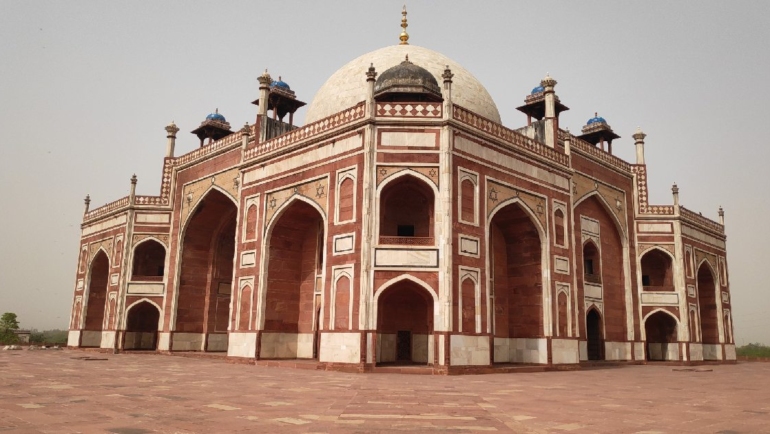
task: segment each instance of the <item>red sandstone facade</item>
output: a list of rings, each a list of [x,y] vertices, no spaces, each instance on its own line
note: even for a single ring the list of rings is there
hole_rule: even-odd
[[[213,114],[196,130],[202,147],[182,156],[172,155],[178,128],[170,124],[160,196],[135,196],[135,177],[129,197],[85,212],[70,326],[69,346],[129,350],[226,352],[229,357],[247,359],[316,359],[318,363],[366,370],[388,363],[426,364],[443,373],[514,363],[557,365],[592,360],[735,360],[723,222],[713,222],[679,205],[675,187],[673,206],[648,204],[643,132],[634,133],[637,161],[632,165],[603,150],[616,136],[603,119],[588,125],[580,137],[559,128],[559,114],[566,109],[555,96],[555,80],[547,76],[520,109],[530,117],[526,126],[513,131],[457,102],[469,90],[449,69],[429,71],[440,85],[439,93],[387,87],[373,68],[356,73],[366,92],[358,102],[299,128],[291,124],[294,111],[304,104],[266,74],[260,77],[259,111],[254,124],[233,133],[222,116]],[[373,66],[386,72],[399,66],[374,62]]]

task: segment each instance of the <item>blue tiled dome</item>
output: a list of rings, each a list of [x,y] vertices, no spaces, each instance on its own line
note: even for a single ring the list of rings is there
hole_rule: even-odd
[[[279,79],[272,82],[270,86],[273,87],[278,87],[283,89],[290,90],[290,86],[285,82],[280,79],[280,76]]]
[[[596,123],[606,123],[606,120],[602,117],[598,116],[598,114],[595,114],[595,117],[592,118],[587,121],[587,125],[590,125]]]
[[[544,87],[540,85],[532,89],[531,94],[533,95],[539,93],[544,92]]]
[[[226,120],[224,116],[218,113],[218,109],[213,113],[209,114],[206,118],[206,120],[212,120],[220,122],[226,122]]]

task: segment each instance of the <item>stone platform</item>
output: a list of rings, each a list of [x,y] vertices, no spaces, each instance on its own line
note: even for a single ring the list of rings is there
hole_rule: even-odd
[[[661,365],[630,365],[559,372],[500,374],[477,376],[429,376],[388,373],[367,375],[302,369],[234,364],[215,358],[172,357],[155,354],[110,354],[67,351],[0,351],[0,433],[105,433],[128,434],[159,433],[381,433],[402,432],[629,433],[770,433],[770,363],[745,363],[688,367]]]

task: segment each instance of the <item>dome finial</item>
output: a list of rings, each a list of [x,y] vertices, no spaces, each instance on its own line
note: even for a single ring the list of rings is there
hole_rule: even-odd
[[[408,28],[407,17],[407,12],[405,4],[402,11],[402,18],[401,23],[402,31],[399,38],[400,40],[400,45],[409,45],[408,42],[409,36],[407,32],[406,31],[407,26]]]

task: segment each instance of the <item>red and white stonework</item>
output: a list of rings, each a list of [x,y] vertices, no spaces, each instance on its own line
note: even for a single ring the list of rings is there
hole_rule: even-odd
[[[240,359],[314,359],[325,367],[367,371],[384,364],[425,364],[438,373],[472,372],[499,364],[561,365],[591,360],[643,361],[735,360],[723,217],[716,223],[680,206],[675,185],[672,205],[649,205],[643,132],[633,133],[637,154],[635,165],[611,155],[613,132],[602,118],[590,123],[579,137],[559,128],[559,114],[566,109],[555,94],[556,80],[546,76],[520,109],[529,119],[523,128],[504,127],[492,97],[470,73],[447,57],[425,48],[404,44],[370,52],[344,66],[325,83],[307,109],[308,125],[293,126],[293,114],[302,104],[284,82],[261,75],[256,122],[234,132],[219,113],[210,115],[196,131],[202,146],[186,155],[174,156],[177,126],[169,125],[160,196],[136,196],[134,177],[130,195],[91,211],[86,203],[70,323],[69,346],[124,350],[221,352]]]

